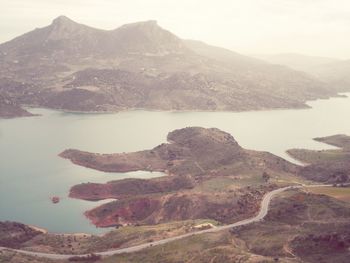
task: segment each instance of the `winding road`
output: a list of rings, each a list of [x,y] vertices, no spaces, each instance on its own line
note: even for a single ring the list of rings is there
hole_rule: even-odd
[[[255,216],[232,224],[226,225],[185,234],[156,241],[130,247],[99,252],[93,253],[101,256],[110,256],[123,253],[130,253],[139,251],[150,247],[164,244],[181,239],[192,236],[208,233],[216,232],[237,227],[247,225],[256,222],[261,221],[267,215],[269,206],[271,201],[273,197],[286,190],[300,188],[305,186],[307,185],[293,185],[281,188],[274,190],[266,194],[262,200],[260,209],[259,213]],[[0,251],[7,250],[33,256],[51,259],[68,259],[72,257],[77,256],[81,257],[88,256],[88,254],[77,255],[61,254],[51,254],[47,253],[35,252],[23,250],[11,249],[3,247],[0,247]],[[330,185],[308,185],[306,187],[332,186]]]

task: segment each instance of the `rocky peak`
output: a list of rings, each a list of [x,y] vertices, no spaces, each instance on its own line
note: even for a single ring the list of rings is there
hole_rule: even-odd
[[[158,29],[162,30],[162,29],[158,24],[156,20],[146,20],[148,21],[143,21],[127,24],[126,24],[120,27],[125,29],[130,28],[136,28],[145,29],[149,28]]]
[[[49,27],[50,28],[50,32],[49,39],[52,40],[64,39],[68,39],[75,35],[84,34],[89,27],[77,23],[65,16],[60,16],[55,19],[54,19]]]
[[[175,35],[159,26],[155,20],[150,20],[148,21],[138,22],[124,25],[116,29],[115,33],[119,41],[125,44],[129,52],[144,53],[161,55],[159,54],[180,53],[184,53],[190,50],[184,45],[182,40]]]
[[[74,21],[67,17],[63,15],[60,16],[56,18],[52,21],[52,25],[57,25],[72,24],[72,23],[77,24]]]

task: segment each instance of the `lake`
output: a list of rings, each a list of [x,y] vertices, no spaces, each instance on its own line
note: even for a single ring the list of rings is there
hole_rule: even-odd
[[[81,114],[42,109],[29,109],[33,113],[37,113],[43,116],[5,120],[0,121],[0,221],[8,220],[20,222],[45,228],[52,232],[69,232],[102,233],[107,230],[94,227],[84,216],[83,212],[98,205],[98,203],[67,198],[70,187],[76,184],[86,182],[105,182],[125,178],[147,178],[161,176],[161,173],[135,172],[122,174],[118,173],[105,173],[77,166],[57,156],[63,150],[70,148],[102,153],[127,152],[148,149],[166,141],[168,131],[189,126],[216,127],[232,134],[241,146],[250,149],[268,151],[287,159],[296,162],[284,152],[289,148],[327,149],[332,147],[312,140],[312,138],[338,134],[350,134],[350,122],[347,118],[350,114],[350,98],[333,98],[329,100],[319,100],[308,103],[312,109],[291,110],[257,111],[236,113],[230,112],[164,112],[136,110],[110,114]],[[61,202],[54,205],[49,198],[53,196],[61,196]]]

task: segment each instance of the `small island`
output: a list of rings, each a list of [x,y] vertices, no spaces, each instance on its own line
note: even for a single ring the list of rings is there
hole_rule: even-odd
[[[60,202],[60,197],[56,196],[54,196],[50,198],[51,202],[54,204],[56,204]]]

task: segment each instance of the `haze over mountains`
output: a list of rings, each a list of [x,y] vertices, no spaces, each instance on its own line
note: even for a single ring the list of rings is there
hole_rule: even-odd
[[[305,107],[305,101],[318,98],[327,98],[347,88],[345,84],[341,87],[329,85],[324,79],[280,65],[275,65],[221,48],[208,45],[198,41],[184,40],[157,25],[157,21],[150,21],[128,24],[114,30],[101,30],[77,23],[64,16],[59,16],[47,27],[39,28],[0,45],[0,94],[13,104],[35,106],[77,111],[114,111],[137,108],[167,110],[225,110],[236,111],[281,108],[296,108]]]
[[[313,72],[320,66],[339,62],[341,59],[337,59],[325,57],[309,56],[301,54],[293,53],[280,53],[282,54],[264,55],[257,55],[256,57],[264,60],[273,64],[285,65],[293,69],[308,72],[312,71]]]
[[[285,65],[293,69],[305,72],[327,83],[336,89],[340,91],[348,91],[350,86],[350,60],[344,60],[332,58],[324,57],[308,56],[300,54],[290,53],[282,53],[284,54],[268,55],[261,55],[257,57],[273,64]]]

